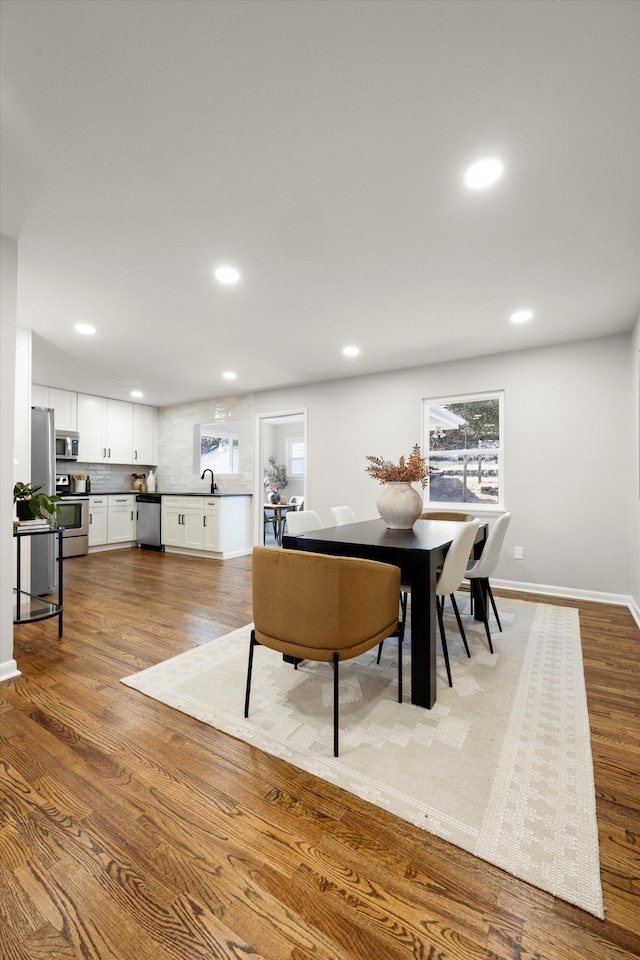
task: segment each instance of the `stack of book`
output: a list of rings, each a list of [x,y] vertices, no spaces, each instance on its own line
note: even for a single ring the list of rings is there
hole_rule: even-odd
[[[14,533],[17,530],[44,530],[49,529],[49,525],[48,521],[38,518],[34,518],[29,520],[20,520],[14,519],[13,524]]]

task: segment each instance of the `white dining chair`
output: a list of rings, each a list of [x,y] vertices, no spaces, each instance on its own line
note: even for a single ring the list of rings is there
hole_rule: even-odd
[[[330,507],[333,524],[336,526],[353,523],[357,522],[357,518],[351,507],[347,506]]]
[[[310,510],[296,511],[289,512],[287,519],[288,533],[292,536],[297,536],[312,530],[322,529],[323,525],[319,515],[314,511]]]
[[[483,596],[483,590],[490,600],[500,633],[502,630],[501,623],[489,581],[489,577],[493,574],[497,565],[511,518],[511,512],[506,512],[497,519],[488,536],[481,555],[477,561],[470,561],[464,576],[470,582],[472,597],[481,607],[480,611],[482,615],[490,651],[493,653],[492,641],[488,621],[488,614],[487,605]],[[473,581],[477,582],[479,589],[473,590],[474,585]]]
[[[466,567],[470,551],[482,521],[477,518],[464,524],[451,543],[436,582],[436,610],[449,686],[453,686],[443,616],[444,597],[450,597],[467,656],[471,656],[455,596],[455,592],[464,580]],[[400,640],[403,639],[406,620],[407,593],[410,592],[408,585],[401,584],[402,607]],[[382,643],[378,647],[378,662],[380,662]]]

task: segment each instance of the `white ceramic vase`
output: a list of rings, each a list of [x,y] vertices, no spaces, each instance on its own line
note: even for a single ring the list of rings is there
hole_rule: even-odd
[[[391,482],[384,485],[382,490],[377,499],[377,510],[389,529],[411,529],[421,513],[423,507],[421,495],[407,482]]]

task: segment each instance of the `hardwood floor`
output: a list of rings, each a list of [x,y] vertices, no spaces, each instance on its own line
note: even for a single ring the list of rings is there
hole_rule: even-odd
[[[591,724],[606,918],[603,922],[334,787],[123,686],[119,679],[251,621],[250,557],[222,563],[132,549],[72,559],[66,563],[64,639],[58,641],[56,620],[17,627],[15,655],[23,675],[0,686],[0,869],[0,952],[3,960],[58,958],[156,960],[261,957],[271,960],[431,960],[485,958],[587,960],[637,957],[640,952],[640,633],[627,609],[592,603],[570,603],[579,607]]]

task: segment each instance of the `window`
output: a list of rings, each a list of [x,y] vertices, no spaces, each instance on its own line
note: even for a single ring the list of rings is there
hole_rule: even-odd
[[[201,472],[208,468],[212,469],[214,474],[234,474],[239,472],[239,442],[237,434],[220,430],[216,424],[195,425],[199,435],[200,445],[199,455]]]
[[[503,393],[495,393],[424,401],[425,442],[424,447],[431,471],[427,494],[430,504],[457,507],[471,505],[476,509],[484,506],[503,509],[503,482],[502,475],[503,453],[502,431],[503,419]]]
[[[288,472],[291,477],[304,477],[304,438],[287,438],[287,460]]]

